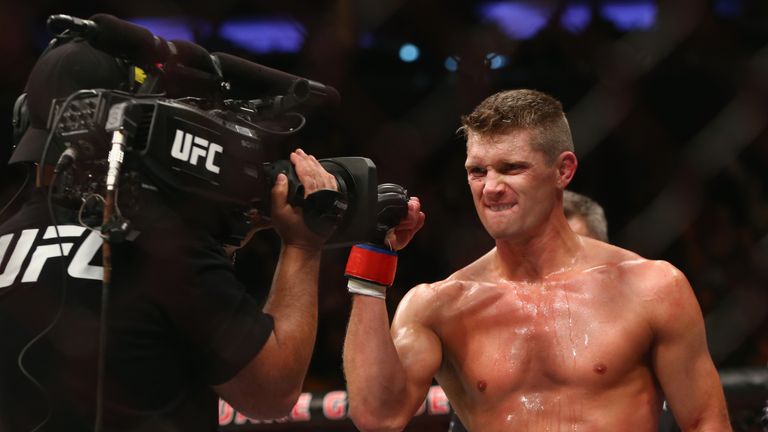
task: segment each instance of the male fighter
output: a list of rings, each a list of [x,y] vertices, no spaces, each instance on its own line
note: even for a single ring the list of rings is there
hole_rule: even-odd
[[[379,298],[356,290],[344,349],[344,368],[348,383],[350,416],[361,431],[402,430],[423,401],[433,376],[441,384],[458,416],[470,431],[656,431],[664,396],[683,431],[730,431],[725,403],[718,376],[708,352],[700,309],[690,286],[683,274],[667,262],[647,260],[629,251],[573,233],[563,213],[563,192],[576,171],[577,163],[569,127],[560,103],[546,94],[530,90],[512,90],[492,95],[461,121],[467,138],[466,171],[476,210],[487,232],[495,239],[496,248],[443,281],[419,285],[410,291],[399,305],[390,331],[385,303]]]

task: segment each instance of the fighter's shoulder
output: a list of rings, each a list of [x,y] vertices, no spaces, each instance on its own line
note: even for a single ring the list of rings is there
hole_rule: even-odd
[[[633,296],[640,302],[641,310],[647,311],[647,316],[651,317],[655,329],[665,328],[676,322],[694,322],[684,317],[700,320],[700,308],[692,287],[683,272],[667,261],[659,260],[641,259],[626,262],[622,264],[625,276],[623,280],[627,288],[631,289]]]
[[[422,321],[428,321],[437,316],[444,307],[455,302],[466,289],[467,282],[450,277],[444,280],[428,283],[423,283],[415,286],[406,293],[397,308],[397,316],[405,316]]]
[[[458,300],[469,290],[483,283],[488,276],[488,262],[494,250],[466,266],[458,270],[445,279],[439,281],[419,284],[408,291],[398,306],[398,314],[405,313],[427,316],[438,312],[447,306],[453,304]]]
[[[669,262],[661,260],[648,259],[628,250],[609,245],[612,249],[609,253],[610,257],[608,260],[619,274],[620,279],[626,284],[636,289],[646,291],[650,293],[660,290],[665,290],[689,287],[687,280],[682,272]]]
[[[444,280],[416,285],[406,293],[401,304],[404,302],[415,303],[430,303],[436,301],[438,297],[444,297],[462,289],[463,282],[459,280],[454,280],[450,278]]]
[[[669,299],[673,299],[679,296],[689,296],[692,292],[691,286],[683,272],[667,261],[659,260],[646,260],[642,262],[633,265],[627,266],[632,269],[637,288],[642,290],[647,294],[657,297],[663,297]]]

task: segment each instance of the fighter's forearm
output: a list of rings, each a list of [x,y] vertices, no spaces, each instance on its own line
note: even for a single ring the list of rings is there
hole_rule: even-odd
[[[728,422],[714,422],[717,424],[711,423],[704,425],[693,427],[685,428],[681,428],[681,432],[731,432],[732,428]]]
[[[718,412],[714,410],[712,412],[707,414],[700,419],[681,426],[681,432],[728,432],[732,431],[727,412]]]
[[[399,430],[409,417],[407,397],[406,374],[391,337],[389,329],[389,320],[385,303],[379,299],[359,295],[353,297],[353,305],[344,345],[343,362],[349,401],[350,416],[360,430]]]
[[[719,380],[716,385],[713,385],[710,393],[705,389],[700,390],[701,394],[709,394],[707,404],[697,409],[697,414],[682,416],[683,418],[679,418],[675,416],[682,432],[732,432],[726,403],[719,385]],[[672,407],[674,412],[674,404]]]

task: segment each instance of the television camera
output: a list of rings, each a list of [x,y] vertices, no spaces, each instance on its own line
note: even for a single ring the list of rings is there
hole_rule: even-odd
[[[338,180],[339,191],[318,191],[304,198],[304,190],[287,159],[288,150],[279,141],[300,131],[306,123],[305,110],[339,103],[339,93],[331,87],[223,53],[208,53],[204,48],[186,41],[166,41],[144,28],[109,15],[97,14],[88,21],[60,14],[49,17],[48,28],[59,38],[84,37],[96,48],[141,68],[147,74],[142,84],[131,91],[95,89],[82,90],[52,103],[48,121],[49,136],[42,158],[46,163],[55,163],[62,180],[59,194],[66,199],[84,203],[97,191],[106,189],[103,221],[109,233],[119,239],[128,227],[127,220],[112,210],[119,187],[149,184],[169,194],[199,201],[229,211],[235,234],[228,242],[236,244],[247,228],[246,210],[256,209],[265,217],[269,216],[270,191],[278,174],[284,172],[289,178],[289,204],[302,207],[307,227],[320,234],[333,233],[327,246],[343,246],[381,236],[407,214],[407,194],[402,187],[392,184],[378,185],[376,168],[371,160],[361,157],[322,158],[319,163]],[[68,170],[75,163],[87,169]]]

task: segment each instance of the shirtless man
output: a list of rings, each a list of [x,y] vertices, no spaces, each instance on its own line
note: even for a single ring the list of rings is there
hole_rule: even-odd
[[[607,220],[602,206],[587,196],[568,190],[563,190],[563,208],[566,219],[572,231],[577,234],[606,242],[608,242],[608,235]],[[454,412],[452,415],[449,427],[448,432],[466,432],[467,430]]]
[[[455,411],[470,431],[617,431],[656,432],[664,396],[683,431],[729,431],[730,427],[722,389],[707,349],[702,316],[692,289],[683,274],[667,262],[647,260],[626,250],[573,233],[563,213],[563,191],[574,175],[577,164],[569,128],[560,103],[545,94],[527,89],[495,93],[462,119],[467,140],[466,172],[477,212],[487,232],[495,239],[496,248],[443,281],[416,286],[399,305],[390,330],[385,302],[376,297],[355,294],[344,350],[344,368],[348,383],[349,415],[362,431],[402,431],[421,404],[434,376],[444,389]]]

